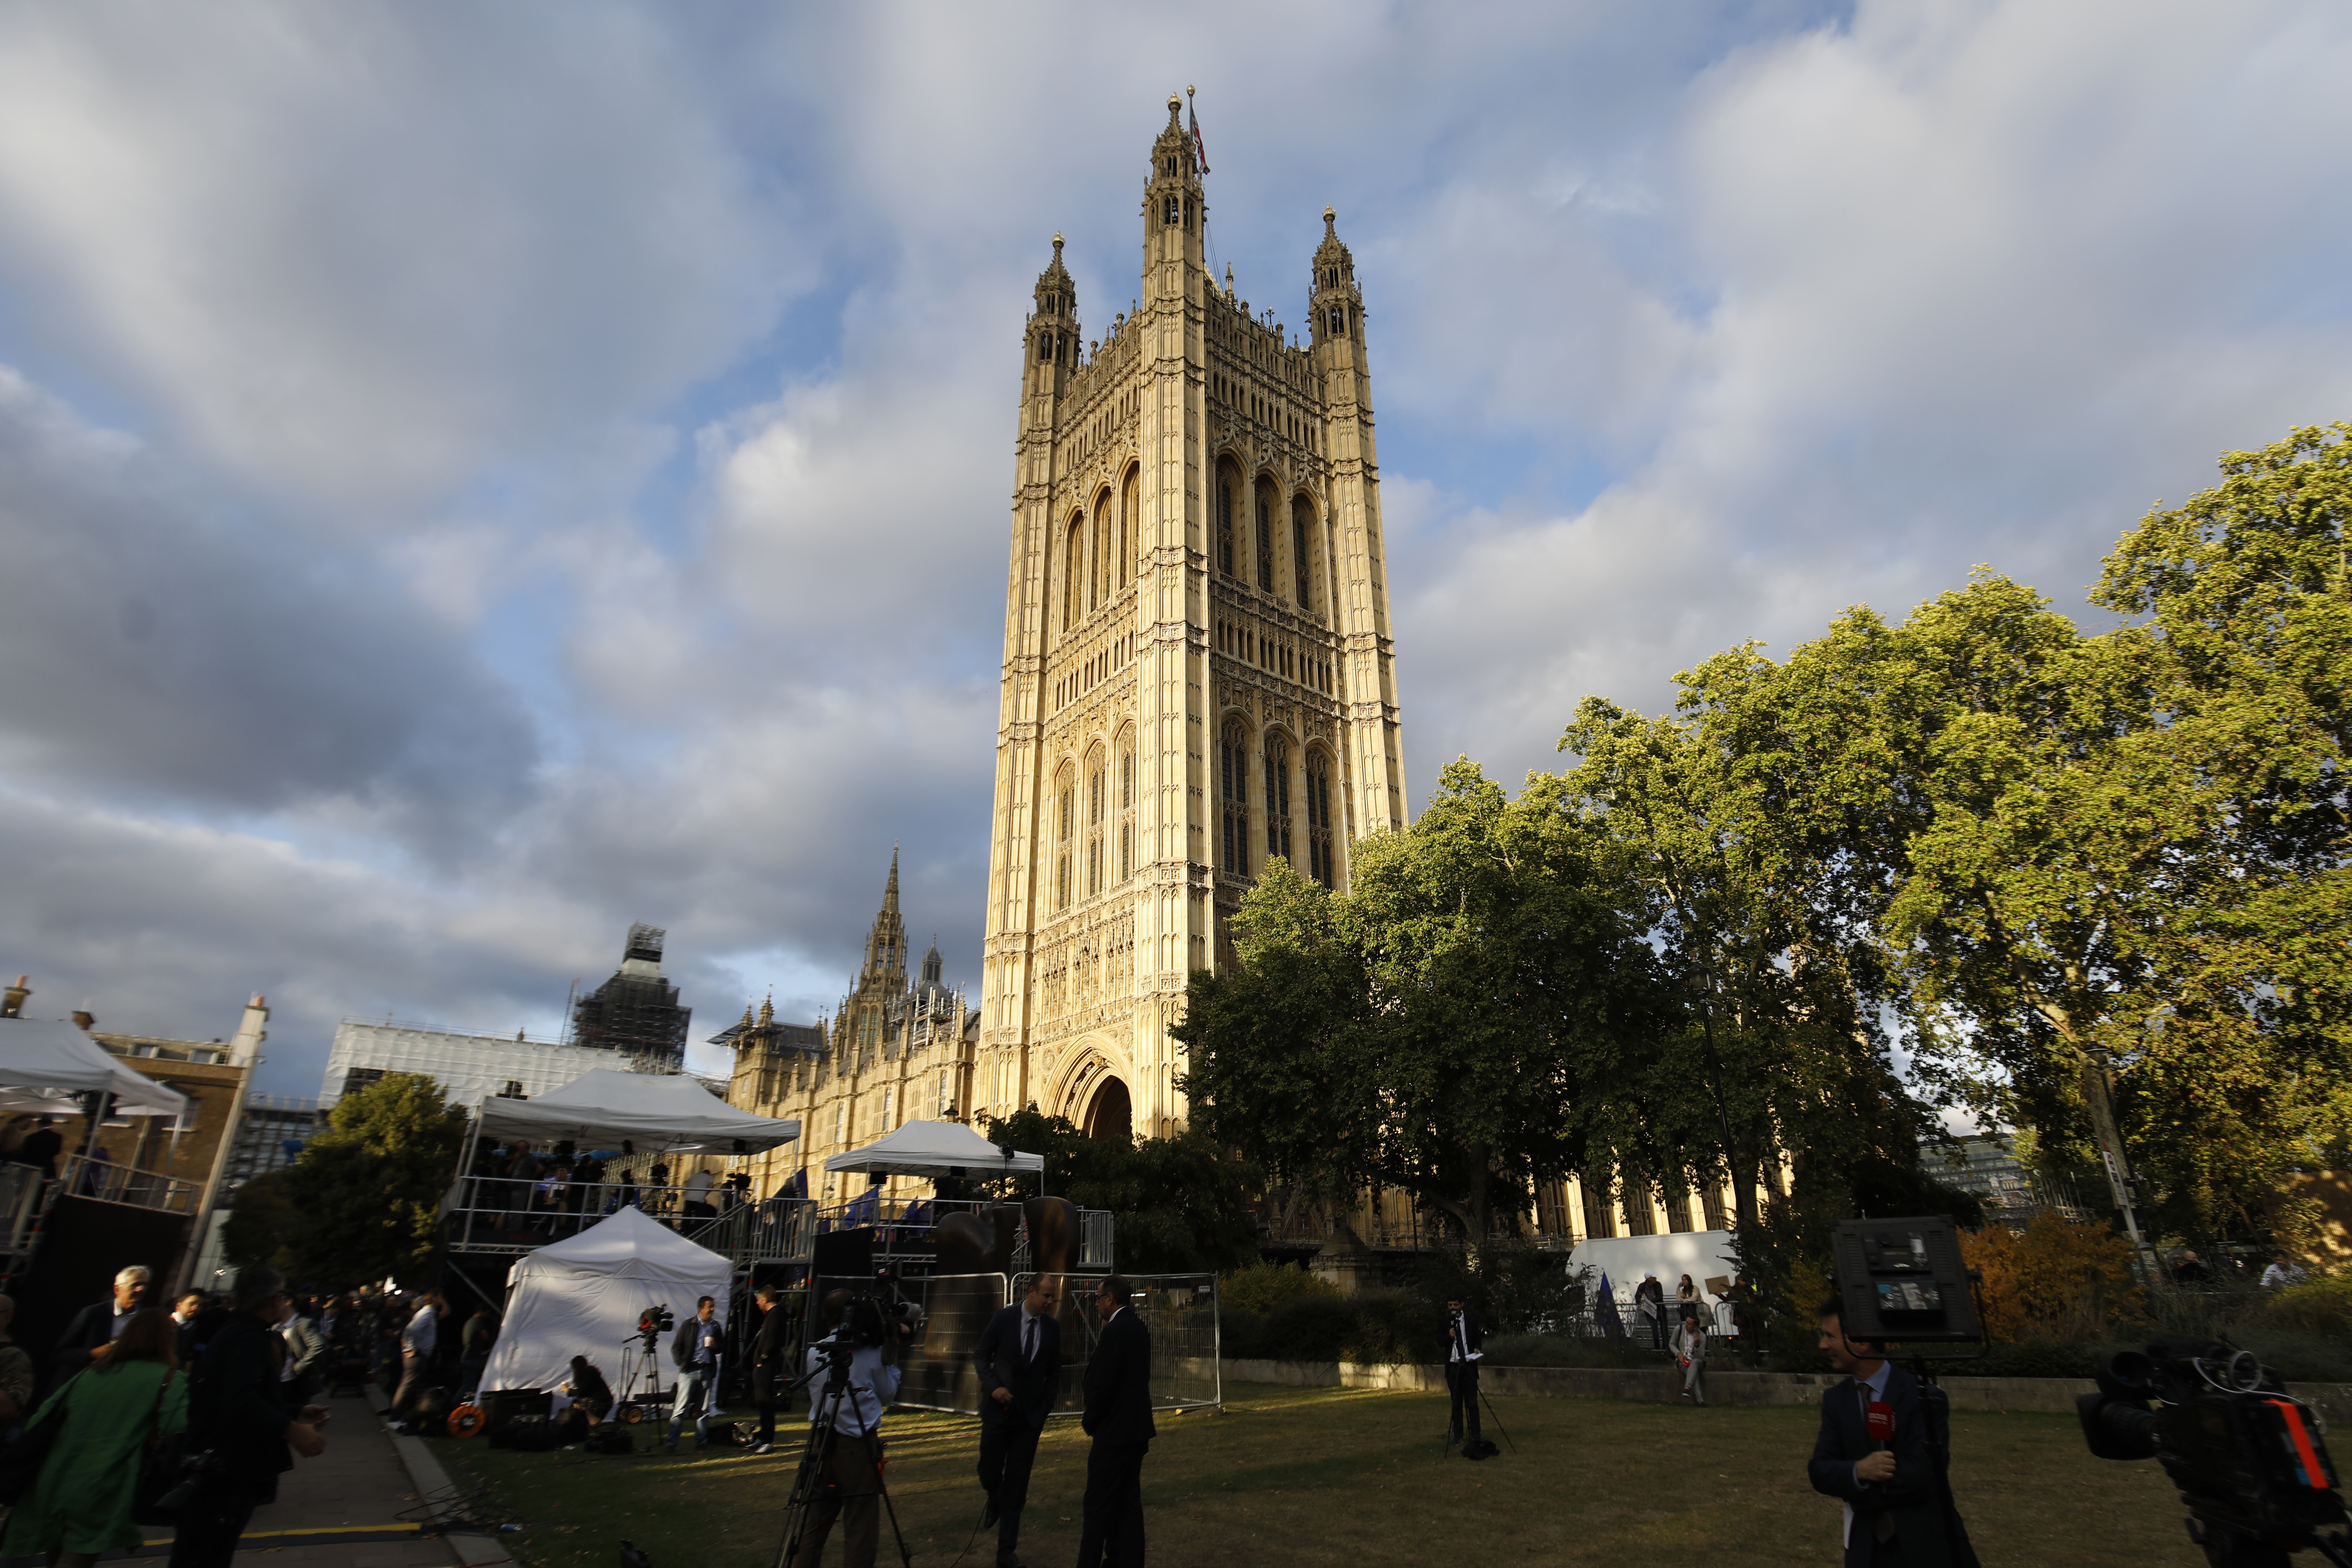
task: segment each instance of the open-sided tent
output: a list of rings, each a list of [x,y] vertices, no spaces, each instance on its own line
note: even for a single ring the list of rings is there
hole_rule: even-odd
[[[992,1143],[971,1127],[956,1122],[920,1120],[908,1121],[867,1147],[828,1157],[824,1164],[828,1172],[944,1178],[994,1179],[1013,1173],[1042,1174],[1045,1157]]]
[[[641,1313],[649,1307],[667,1304],[682,1320],[692,1315],[700,1295],[726,1302],[733,1268],[728,1258],[690,1242],[634,1207],[624,1207],[592,1227],[534,1250],[512,1266],[506,1314],[481,1382],[481,1389],[557,1389],[569,1380],[570,1357],[583,1354],[601,1369],[618,1395],[625,1381]],[[666,1378],[674,1375],[666,1337],[657,1347]]]
[[[69,1113],[77,1109],[71,1102],[74,1096],[100,1090],[117,1097],[110,1113],[120,1116],[178,1115],[188,1104],[184,1095],[140,1074],[68,1020],[0,1019],[0,1110]]]
[[[479,1133],[495,1138],[520,1137],[544,1142],[570,1139],[580,1148],[616,1147],[626,1139],[644,1151],[732,1151],[739,1142],[746,1152],[763,1151],[796,1140],[801,1127],[796,1120],[760,1117],[730,1106],[690,1076],[628,1073],[600,1068],[590,1070],[559,1089],[532,1100],[488,1099],[481,1105]]]

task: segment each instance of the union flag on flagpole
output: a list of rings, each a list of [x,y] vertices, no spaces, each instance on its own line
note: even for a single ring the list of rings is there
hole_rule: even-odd
[[[1186,91],[1191,134],[1195,146],[1196,155],[1201,173],[1204,174],[1211,171],[1205,158],[1205,150],[1197,120],[1197,113],[1192,109],[1193,86],[1188,84]]]

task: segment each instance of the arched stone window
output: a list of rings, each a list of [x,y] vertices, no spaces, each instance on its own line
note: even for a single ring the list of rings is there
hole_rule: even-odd
[[[1131,467],[1127,472],[1123,486],[1120,536],[1121,543],[1119,568],[1121,582],[1131,580],[1139,574],[1139,478],[1137,470]]]
[[[1055,800],[1056,853],[1055,877],[1055,906],[1057,911],[1068,907],[1072,897],[1071,866],[1072,849],[1076,826],[1076,784],[1075,773],[1066,767],[1058,778]]]
[[[1292,549],[1293,584],[1296,601],[1303,608],[1312,608],[1311,586],[1313,578],[1311,542],[1314,535],[1315,512],[1313,504],[1304,493],[1294,498],[1292,508]]]
[[[1310,878],[1328,889],[1336,887],[1335,848],[1331,823],[1331,795],[1328,757],[1323,752],[1315,749],[1307,753],[1305,774],[1305,801],[1307,822],[1307,840]]]
[[[1116,579],[1113,575],[1111,537],[1113,526],[1111,492],[1106,487],[1097,500],[1093,533],[1093,565],[1090,573],[1089,608],[1107,602],[1116,590]]]
[[[1135,860],[1136,759],[1132,735],[1130,731],[1120,736],[1117,769],[1117,807],[1119,816],[1118,877],[1122,883],[1132,875]]]
[[[1088,754],[1086,769],[1087,813],[1086,890],[1089,898],[1101,892],[1104,885],[1105,828],[1109,806],[1108,773],[1103,754],[1098,749]]]
[[[1240,482],[1238,472],[1230,463],[1220,464],[1216,493],[1216,531],[1215,552],[1216,568],[1220,574],[1229,578],[1235,575],[1235,510],[1239,503],[1238,490]]]
[[[1219,750],[1219,770],[1223,868],[1234,875],[1247,877],[1250,868],[1247,814],[1247,736],[1240,719],[1229,719],[1223,730]]]
[[[1270,480],[1261,479],[1256,489],[1255,531],[1257,577],[1259,588],[1270,594],[1276,592],[1275,575],[1275,521],[1278,506],[1278,495]]]
[[[1288,861],[1292,857],[1292,835],[1289,768],[1286,744],[1279,735],[1268,734],[1265,751],[1265,780],[1266,853],[1269,859],[1278,856]]]
[[[1072,517],[1066,530],[1063,575],[1065,597],[1063,628],[1066,633],[1076,626],[1082,613],[1082,598],[1085,578],[1084,552],[1084,513]]]

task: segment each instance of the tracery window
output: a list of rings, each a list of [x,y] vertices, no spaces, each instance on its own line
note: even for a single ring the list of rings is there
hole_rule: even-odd
[[[1223,846],[1222,865],[1231,873],[1241,876],[1249,875],[1249,839],[1247,818],[1246,736],[1240,720],[1229,720],[1223,730],[1220,746],[1220,790]]]
[[[1294,499],[1292,535],[1295,598],[1302,608],[1311,608],[1311,523],[1313,520],[1312,506],[1306,497],[1300,496]]]
[[[1107,813],[1107,771],[1098,751],[1088,759],[1087,788],[1087,893],[1090,898],[1101,892],[1103,887],[1104,829]]]
[[[1118,807],[1120,814],[1118,860],[1118,879],[1123,882],[1133,874],[1135,823],[1134,821],[1136,759],[1130,740],[1121,753],[1118,765]]]
[[[1270,486],[1261,482],[1256,496],[1256,545],[1258,585],[1269,594],[1276,591],[1273,512],[1273,493]]]
[[[1082,513],[1073,518],[1067,528],[1064,568],[1065,602],[1063,628],[1066,632],[1073,627],[1080,617],[1085,574],[1084,561],[1084,517]]]
[[[1131,580],[1139,574],[1139,477],[1135,469],[1131,468],[1127,473],[1123,488],[1118,569],[1121,582]]]
[[[1110,536],[1113,521],[1110,512],[1112,497],[1107,488],[1097,499],[1093,534],[1093,565],[1090,573],[1089,609],[1107,601],[1116,590],[1116,582],[1112,575],[1111,545]]]
[[[1269,858],[1278,856],[1288,861],[1292,855],[1292,828],[1290,812],[1290,787],[1286,745],[1279,736],[1268,735],[1265,754],[1265,780],[1266,816],[1266,852]]]
[[[1222,576],[1234,576],[1234,484],[1229,469],[1220,469],[1217,491],[1217,526],[1216,547],[1217,568]]]
[[[1058,815],[1057,852],[1055,877],[1055,910],[1066,909],[1071,900],[1071,847],[1074,835],[1076,813],[1076,784],[1073,776],[1065,773],[1056,803]]]
[[[1319,751],[1310,751],[1307,760],[1305,786],[1310,879],[1328,889],[1336,888],[1336,869],[1331,819],[1328,759]]]

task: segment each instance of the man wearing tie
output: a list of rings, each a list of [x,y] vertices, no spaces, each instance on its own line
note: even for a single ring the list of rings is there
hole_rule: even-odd
[[[1087,1367],[1081,1427],[1094,1439],[1088,1460],[1077,1568],[1141,1568],[1145,1551],[1144,1519],[1139,1489],[1141,1465],[1155,1430],[1149,1385],[1151,1354],[1150,1335],[1130,1303],[1131,1289],[1122,1276],[1105,1277],[1096,1302],[1104,1324]]]
[[[1843,1304],[1833,1298],[1820,1308],[1820,1346],[1835,1369],[1849,1375],[1824,1394],[1820,1431],[1808,1470],[1813,1488],[1844,1502],[1846,1568],[1950,1568],[1954,1562],[1942,1516],[1937,1481],[1918,1384],[1914,1377],[1885,1360],[1879,1342],[1848,1340],[1842,1325]]]
[[[1061,1352],[1057,1279],[1041,1274],[1034,1278],[1024,1299],[992,1314],[981,1336],[975,1356],[982,1392],[979,1475],[988,1498],[983,1522],[998,1525],[997,1568],[1020,1568],[1015,1548],[1040,1433],[1058,1399]]]
[[[1449,1445],[1464,1440],[1466,1410],[1466,1436],[1473,1442],[1482,1439],[1479,1403],[1478,1370],[1483,1357],[1483,1327],[1460,1296],[1454,1296],[1445,1303],[1448,1314],[1448,1352],[1445,1371],[1451,1403]]]

